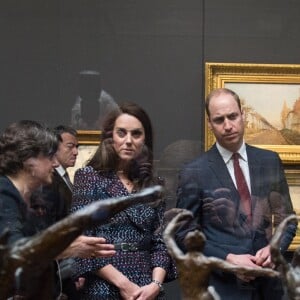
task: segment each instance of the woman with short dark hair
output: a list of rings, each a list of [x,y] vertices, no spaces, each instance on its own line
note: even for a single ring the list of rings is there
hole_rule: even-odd
[[[10,229],[9,243],[31,234],[27,230],[27,212],[30,207],[30,198],[32,193],[42,185],[51,183],[53,170],[58,165],[55,156],[57,148],[57,139],[50,131],[35,121],[24,120],[12,124],[6,128],[0,137],[0,229],[1,233],[6,227]]]
[[[19,122],[13,123],[6,128],[0,137],[0,175],[12,175],[20,172],[29,167],[28,159],[42,157],[52,159],[57,150],[58,142],[52,132],[37,122],[29,120],[23,120]]]
[[[30,200],[32,193],[44,184],[51,184],[53,170],[58,164],[55,155],[57,148],[57,139],[50,131],[35,121],[25,120],[11,124],[6,128],[0,136],[0,235],[7,228],[9,232],[7,243],[11,244],[20,239],[35,234],[38,229],[32,226],[32,220],[30,217]],[[11,296],[15,294],[23,296],[17,299],[28,299],[23,297],[31,293],[32,287],[23,286],[23,278],[21,273],[19,276],[19,286],[11,289]]]

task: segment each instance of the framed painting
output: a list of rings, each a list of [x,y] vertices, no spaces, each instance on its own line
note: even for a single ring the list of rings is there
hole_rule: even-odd
[[[79,144],[82,145],[98,145],[101,131],[97,130],[77,130],[77,135]]]
[[[68,168],[68,172],[72,181],[73,181],[74,175],[77,169],[85,166],[86,164],[95,152],[96,151],[100,141],[99,140],[100,135],[101,131],[97,130],[77,130],[77,137],[79,145],[78,150],[78,155],[77,157],[75,166],[73,167]]]
[[[98,147],[98,145],[94,144],[79,144],[78,151],[78,155],[76,160],[76,164],[72,167],[68,168],[68,172],[71,180],[73,183],[74,177],[74,175],[77,169],[84,167],[87,163],[92,157],[96,151]]]
[[[289,188],[294,210],[297,215],[300,216],[300,205],[299,201],[300,197],[300,169],[287,169],[286,171],[285,169],[286,177],[288,182]],[[299,226],[298,226],[296,235],[293,240],[289,248],[289,250],[294,251],[299,247],[300,247],[300,230]]]
[[[272,150],[277,152],[281,158],[284,164],[298,164],[300,161],[300,65],[282,64],[261,64],[227,63],[211,63],[209,62],[205,64],[205,94],[208,95],[214,88],[228,88],[234,90],[240,97],[245,115],[245,141],[258,147]],[[209,130],[206,118],[205,119],[205,150],[211,147],[215,140],[213,135]]]

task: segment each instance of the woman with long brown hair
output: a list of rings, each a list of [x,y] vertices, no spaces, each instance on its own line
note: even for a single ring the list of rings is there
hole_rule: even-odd
[[[168,254],[162,238],[162,233],[158,228],[162,225],[165,208],[165,202],[160,199],[153,204],[139,204],[126,209],[112,218],[106,225],[98,226],[87,232],[87,235],[102,236],[110,243],[114,244],[117,252],[113,258],[77,259],[77,276],[86,276],[86,283],[80,299],[165,299],[162,285],[164,281],[174,279],[176,275],[173,262]],[[73,211],[77,210],[93,201],[114,197],[125,196],[160,182],[153,176],[153,159],[152,152],[153,142],[151,121],[145,111],[137,105],[132,103],[125,103],[109,115],[104,123],[99,147],[87,166],[77,171],[75,175],[73,194]]]

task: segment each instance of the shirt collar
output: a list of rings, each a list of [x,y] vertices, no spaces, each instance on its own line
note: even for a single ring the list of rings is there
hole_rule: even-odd
[[[62,177],[65,175],[66,171],[60,164],[59,166],[55,168],[59,175]]]
[[[229,162],[232,156],[233,152],[230,151],[223,147],[217,142],[216,141],[216,146],[226,165]],[[246,162],[248,161],[247,157],[246,146],[244,140],[240,148],[237,152],[238,153],[239,153],[241,158]]]

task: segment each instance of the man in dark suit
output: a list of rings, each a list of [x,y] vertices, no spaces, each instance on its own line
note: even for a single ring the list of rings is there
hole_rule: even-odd
[[[274,229],[285,217],[293,212],[289,191],[282,164],[278,155],[274,152],[253,147],[244,143],[244,128],[245,116],[238,95],[228,89],[223,88],[212,91],[206,100],[206,110],[208,118],[208,125],[216,139],[216,144],[199,158],[188,164],[180,174],[177,207],[189,209],[193,212],[197,224],[205,235],[207,240],[204,250],[204,255],[218,257],[237,265],[258,268],[273,268],[274,266],[271,260],[269,243]],[[236,276],[225,272],[217,271],[210,277],[210,282],[222,299],[281,299],[283,292],[280,281],[272,278],[262,277]],[[285,233],[281,243],[281,252],[286,251],[296,232],[296,224],[290,224]],[[177,234],[178,242],[183,241],[183,230]],[[234,163],[233,156],[237,156],[238,168]],[[241,180],[245,184],[241,190]],[[241,171],[238,176],[236,168]]]
[[[43,187],[42,194],[48,209],[48,226],[66,217],[69,213],[72,201],[72,182],[71,182],[66,169],[75,165],[78,152],[77,132],[71,127],[60,125],[54,128],[54,132],[59,142],[58,148],[56,155],[59,165],[55,170],[53,174],[53,179],[51,184]],[[60,255],[59,259],[70,258],[61,264],[61,276],[66,278],[63,282],[63,291],[68,295],[70,299],[77,299],[75,284],[79,287],[83,284],[84,279],[80,278],[76,283],[69,279],[68,273],[72,273],[72,257],[76,257],[87,258],[105,256],[111,256],[115,254],[114,246],[106,243],[105,239],[101,237],[91,237],[81,235]]]
[[[54,223],[60,220],[68,215],[71,206],[72,198],[72,184],[68,175],[67,170],[70,167],[74,167],[78,153],[78,149],[77,132],[73,128],[61,125],[54,128],[54,132],[57,137],[59,141],[59,146],[56,155],[58,161],[60,165],[56,168],[53,174],[53,179],[52,184],[43,188],[43,192],[49,205],[50,222]]]

